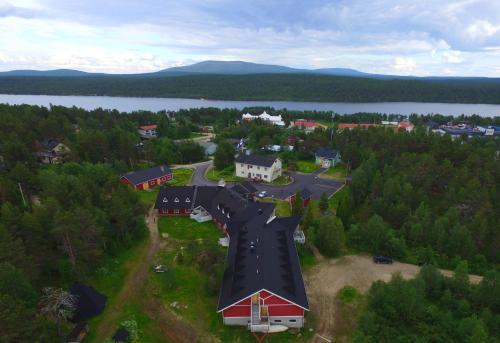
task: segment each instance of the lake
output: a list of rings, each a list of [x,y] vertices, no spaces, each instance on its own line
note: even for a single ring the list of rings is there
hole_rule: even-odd
[[[75,106],[90,110],[97,108],[114,109],[124,112],[130,112],[140,110],[158,111],[162,110],[173,111],[181,109],[208,107],[241,109],[245,107],[256,106],[268,106],[276,109],[332,111],[342,114],[350,114],[360,112],[372,112],[409,115],[413,113],[422,114],[436,113],[457,116],[462,114],[469,115],[476,114],[482,116],[500,116],[500,105],[478,104],[419,103],[415,102],[351,103],[300,102],[286,101],[233,101],[173,98],[148,98],[93,96],[65,96],[43,95],[14,95],[0,94],[0,103],[15,104],[25,104],[47,106],[51,104],[69,107]]]

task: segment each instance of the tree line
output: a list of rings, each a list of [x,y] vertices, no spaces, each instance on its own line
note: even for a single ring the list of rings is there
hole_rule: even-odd
[[[390,80],[322,75],[300,74],[263,74],[261,75],[193,75],[161,77],[96,76],[74,77],[20,77],[8,76],[0,77],[0,93],[9,94],[89,95],[112,96],[161,97],[174,97],[237,100],[323,101],[321,102],[379,102],[390,101],[468,103],[485,103],[496,104],[500,103],[500,82],[496,79],[437,79],[433,80],[415,79],[406,80],[398,79]]]

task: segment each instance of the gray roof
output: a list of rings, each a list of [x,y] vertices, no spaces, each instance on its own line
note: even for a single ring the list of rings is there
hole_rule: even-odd
[[[155,179],[168,175],[172,173],[170,169],[166,164],[158,165],[153,167],[141,170],[128,173],[121,177],[125,178],[135,185],[143,183],[150,180]]]
[[[330,149],[322,147],[316,150],[315,155],[321,157],[330,159],[334,159],[337,157],[338,153],[338,151],[334,149]]]
[[[263,155],[253,154],[249,155],[243,154],[241,154],[236,157],[235,161],[238,163],[242,163],[254,165],[267,167],[271,167],[276,160],[277,159],[275,156],[269,155]]]

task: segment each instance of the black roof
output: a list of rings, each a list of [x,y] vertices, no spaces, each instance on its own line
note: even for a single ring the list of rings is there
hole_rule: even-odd
[[[114,342],[126,342],[129,337],[129,332],[124,328],[122,327],[118,329],[112,338]]]
[[[277,159],[275,156],[269,155],[262,155],[254,154],[248,155],[244,154],[240,154],[236,157],[235,161],[238,163],[242,163],[261,166],[267,167],[271,167],[276,160]]]
[[[246,189],[251,193],[256,193],[258,191],[257,189],[251,182],[247,181],[244,181],[240,183],[242,187],[243,186]]]
[[[155,209],[190,209],[193,207],[195,188],[195,186],[173,186],[165,185],[161,187],[157,197],[155,205]]]
[[[308,189],[307,188],[303,188],[301,191],[301,197],[304,199],[308,199],[312,196],[312,192]]]
[[[50,138],[42,142],[43,147],[49,150],[53,150],[57,145],[61,143],[60,141],[54,138]]]
[[[159,178],[172,173],[170,169],[167,165],[163,164],[159,165],[153,167],[141,170],[128,173],[123,176],[125,178],[135,185],[143,183],[150,180]]]
[[[254,203],[245,215],[250,220],[244,223],[240,222],[229,223],[230,244],[227,259],[227,267],[225,271],[219,298],[218,312],[263,289],[264,289],[309,310],[309,306],[293,236],[295,230],[299,223],[300,217],[276,218],[267,224],[269,216],[274,209],[274,204]]]
[[[322,147],[318,149],[317,149],[315,153],[316,156],[332,159],[336,158],[338,151],[334,149],[330,149]]]
[[[101,313],[104,309],[107,301],[107,297],[91,287],[78,282],[75,282],[70,289],[70,293],[76,297],[75,311],[74,315],[72,319],[73,322],[79,322],[84,321]]]

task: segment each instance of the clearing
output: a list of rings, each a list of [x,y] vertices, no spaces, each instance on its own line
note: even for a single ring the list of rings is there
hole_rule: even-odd
[[[349,255],[334,259],[323,259],[320,263],[308,270],[305,276],[305,280],[311,309],[313,316],[317,319],[315,335],[310,342],[321,343],[332,341],[336,331],[335,322],[341,318],[336,318],[337,306],[336,298],[338,291],[347,286],[353,287],[362,293],[366,293],[369,289],[372,283],[379,280],[385,281],[389,281],[394,273],[401,273],[402,277],[407,279],[415,277],[421,268],[415,265],[397,262],[395,261],[392,265],[375,264],[370,256],[356,255]],[[477,284],[481,281],[482,277],[470,274],[469,278],[471,283]],[[440,270],[445,276],[452,276],[453,272],[450,271]]]

